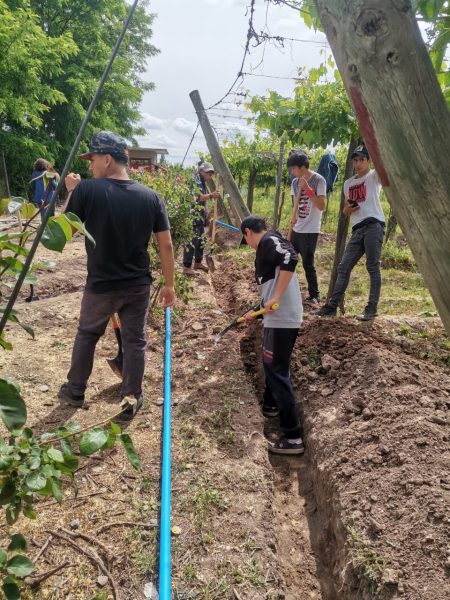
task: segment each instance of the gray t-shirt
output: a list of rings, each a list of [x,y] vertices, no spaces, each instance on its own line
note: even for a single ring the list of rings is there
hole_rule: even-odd
[[[322,212],[311,200],[304,190],[301,189],[298,204],[297,221],[293,228],[296,233],[320,233]],[[326,180],[319,174],[314,171],[307,183],[313,189],[316,196],[326,196]],[[297,196],[299,189],[299,181],[296,177],[292,182],[291,187],[291,193],[294,198]]]
[[[281,271],[288,271],[294,274],[281,298],[279,309],[272,313],[264,314],[264,327],[271,328],[299,328],[302,321],[302,302],[298,278],[295,271],[298,260],[297,254],[291,243],[275,231],[268,231],[260,241],[257,249],[255,261],[255,276],[261,297],[263,306],[274,297]]]

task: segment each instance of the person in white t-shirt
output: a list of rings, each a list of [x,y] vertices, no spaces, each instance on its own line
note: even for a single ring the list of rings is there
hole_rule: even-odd
[[[291,188],[293,199],[293,209],[291,221],[292,230],[290,240],[295,249],[301,256],[307,282],[309,296],[306,301],[316,305],[321,301],[314,261],[317,243],[320,232],[322,213],[325,207],[326,199],[326,180],[319,174],[309,169],[309,158],[304,154],[294,153],[289,156],[287,163],[290,173],[294,177]]]
[[[352,270],[362,256],[366,254],[366,267],[370,277],[370,285],[369,298],[363,314],[357,317],[360,321],[369,321],[376,317],[381,287],[381,275],[380,262],[384,233],[385,219],[380,200],[381,183],[375,170],[370,170],[370,158],[365,145],[359,145],[352,155],[354,167],[356,174],[344,182],[344,190],[345,200],[344,213],[351,218],[352,233],[339,266],[337,278],[332,294],[327,304],[315,314],[319,316],[335,316],[340,301],[347,288]]]

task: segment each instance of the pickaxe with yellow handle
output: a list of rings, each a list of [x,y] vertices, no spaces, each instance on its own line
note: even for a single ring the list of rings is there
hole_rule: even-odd
[[[217,344],[228,331],[246,320],[245,316],[249,311],[253,311],[249,316],[249,318],[253,319],[268,312],[268,307],[256,310],[255,310],[259,305],[259,304],[247,310],[240,316],[235,318],[231,323],[215,336],[214,340]],[[274,303],[269,309],[276,311],[279,307],[279,303]]]

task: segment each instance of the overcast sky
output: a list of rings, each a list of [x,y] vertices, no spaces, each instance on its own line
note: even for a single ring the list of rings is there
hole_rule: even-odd
[[[161,51],[159,55],[149,60],[145,79],[154,82],[155,90],[145,95],[141,109],[144,117],[142,124],[147,130],[147,136],[138,139],[141,146],[168,148],[168,160],[181,163],[197,121],[188,93],[198,88],[205,106],[210,106],[224,95],[236,77],[242,61],[248,27],[247,0],[152,0],[149,11],[156,14],[152,43]],[[323,34],[316,34],[305,26],[296,11],[287,7],[269,7],[266,20],[267,4],[262,0],[256,0],[254,27],[258,33],[263,29],[272,35],[280,35],[309,41],[286,43],[285,48],[269,45],[252,48],[243,70],[287,79],[246,76],[240,90],[249,90],[251,95],[263,94],[270,88],[286,96],[292,94],[294,82],[291,78],[297,75],[299,67],[318,66],[324,59],[322,52],[330,53]],[[214,110],[211,120],[221,138],[232,137],[238,129],[249,134],[251,130],[242,118],[241,106],[231,111],[232,106],[224,104]],[[197,158],[197,151],[205,151],[206,144],[199,128],[185,164],[193,164]],[[233,102],[242,98],[231,96],[227,100]]]

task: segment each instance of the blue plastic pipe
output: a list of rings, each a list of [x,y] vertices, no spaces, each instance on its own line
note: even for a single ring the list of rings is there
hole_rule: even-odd
[[[219,220],[216,220],[216,224],[230,229],[237,232],[241,233],[241,230],[238,228],[227,223],[223,222]]]
[[[165,350],[164,373],[164,394],[162,460],[161,495],[160,534],[159,579],[159,600],[171,600],[171,525],[170,521],[171,509],[171,312],[170,307],[165,309]]]

